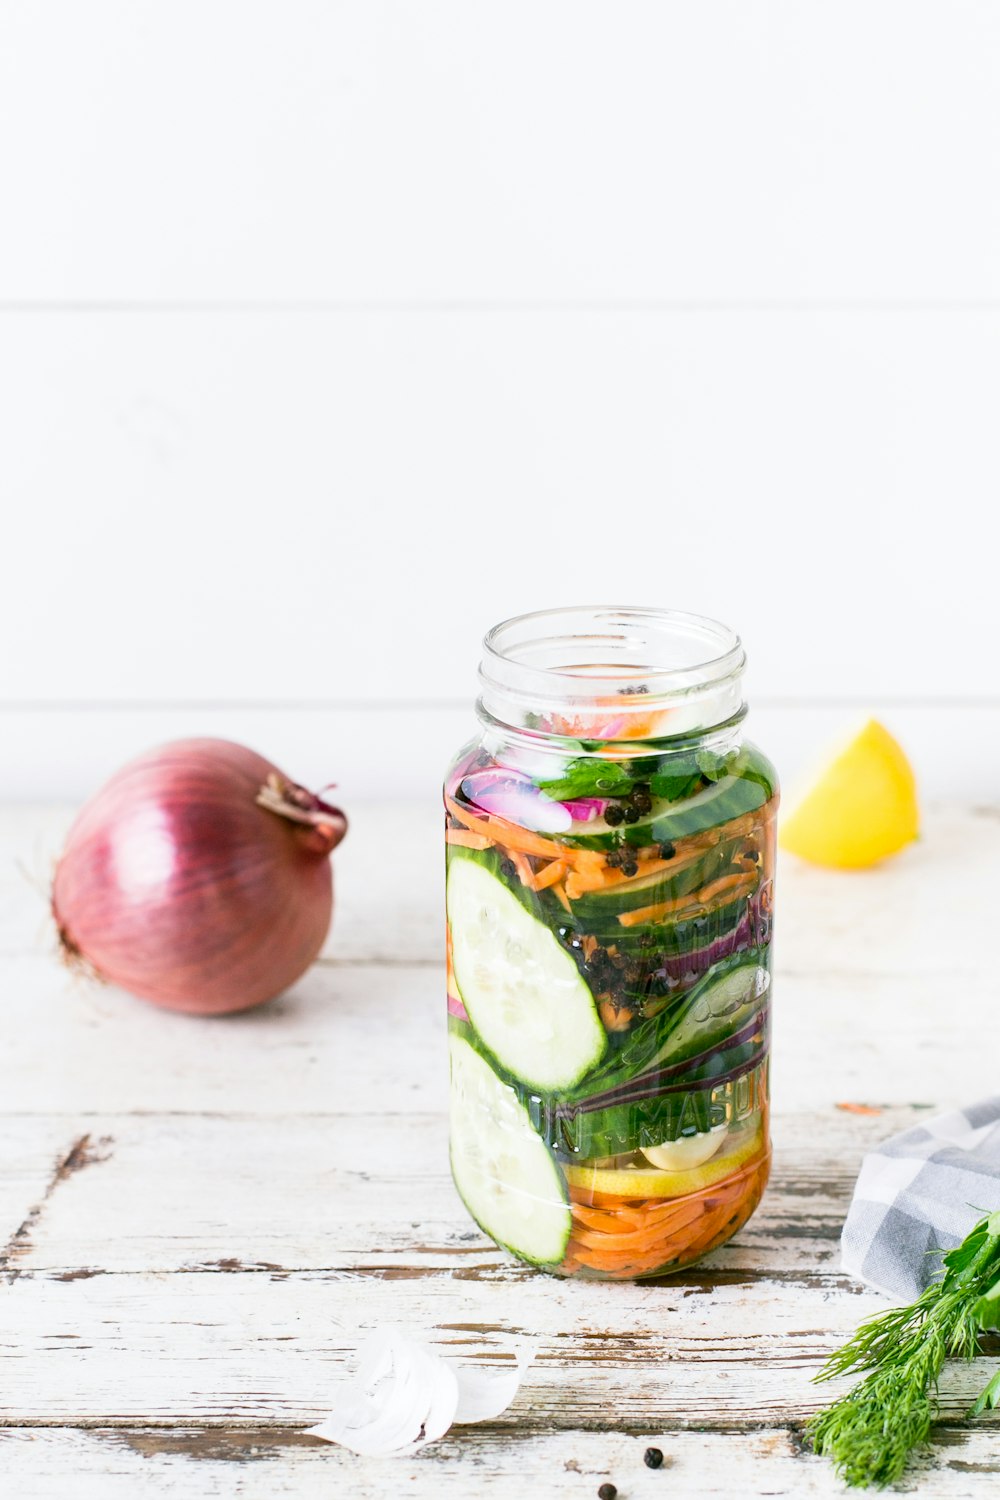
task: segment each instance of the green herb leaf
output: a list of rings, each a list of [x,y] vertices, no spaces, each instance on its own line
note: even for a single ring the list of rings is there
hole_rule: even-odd
[[[1000,1215],[978,1222],[961,1245],[943,1255],[944,1278],[928,1287],[911,1306],[893,1310],[864,1322],[851,1340],[830,1357],[816,1378],[822,1381],[853,1371],[868,1371],[867,1375],[843,1397],[813,1419],[806,1430],[816,1452],[829,1456],[848,1485],[883,1487],[900,1479],[915,1449],[927,1442],[937,1410],[937,1383],[946,1358],[972,1359],[979,1352],[980,1310],[985,1304],[991,1316],[1000,1272]],[[1000,1376],[991,1381],[977,1403],[974,1414],[1000,1399]]]
[[[650,776],[650,789],[653,796],[673,802],[680,802],[701,789],[703,779],[701,771],[690,773],[667,774],[658,772]]]
[[[1000,1371],[998,1371],[989,1382],[969,1412],[969,1417],[973,1418],[981,1414],[984,1410],[997,1408],[1000,1404]]]
[[[631,769],[619,763],[594,757],[582,757],[568,762],[559,778],[548,781],[538,781],[539,788],[554,800],[571,800],[581,797],[620,796],[630,793],[636,778]]]
[[[983,1330],[1000,1328],[1000,1279],[975,1303],[974,1312],[980,1326]]]

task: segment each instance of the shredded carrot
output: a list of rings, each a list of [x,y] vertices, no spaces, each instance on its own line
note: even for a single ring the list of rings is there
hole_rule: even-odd
[[[482,850],[492,846],[492,841],[483,835],[462,829],[448,828],[446,832],[446,842],[458,846],[478,850]]]
[[[553,886],[553,892],[560,902],[560,903],[568,914],[572,914],[572,909],[564,888],[564,884],[560,882]]]
[[[535,873],[531,883],[532,890],[539,891],[549,888],[561,880],[566,873],[565,863],[561,860],[555,860]]]
[[[617,1032],[626,1030],[634,1018],[634,1012],[629,1007],[617,1004],[609,995],[600,999],[599,1012],[601,1020],[608,1032]]]
[[[740,887],[745,887],[753,884],[756,877],[756,871],[749,874],[745,872],[734,873],[721,877],[698,891],[698,899],[701,904],[708,904],[717,897],[734,891]]]
[[[575,1202],[572,1209],[573,1218],[592,1230],[603,1230],[613,1234],[620,1233],[626,1222],[623,1212],[614,1213],[588,1207]],[[641,1212],[632,1210],[631,1215],[632,1227],[640,1228],[642,1221]]]
[[[624,1278],[651,1274],[679,1262],[687,1263],[704,1255],[742,1227],[758,1203],[768,1176],[770,1153],[765,1151],[733,1176],[712,1187],[676,1200],[626,1200],[570,1187],[573,1228],[563,1269],[588,1269],[611,1277]],[[591,1206],[580,1199],[605,1199],[604,1206]]]
[[[508,850],[538,856],[548,860],[556,857],[570,865],[581,868],[599,868],[604,862],[604,855],[598,850],[572,848],[493,815],[477,815],[446,796],[445,802],[449,812],[470,830],[504,846]]]
[[[671,1237],[704,1215],[704,1205],[700,1199],[693,1202],[683,1202],[670,1219],[658,1221],[641,1229],[624,1229],[612,1234],[583,1227],[574,1230],[575,1239],[582,1245],[613,1253],[655,1249],[666,1238]]]
[[[620,913],[617,918],[620,925],[627,927],[660,921],[672,916],[689,915],[700,915],[699,905],[690,894],[683,897]]]
[[[675,857],[668,861],[659,857],[659,845],[651,847],[633,851],[639,867],[635,876],[626,876],[619,867],[605,865],[601,868],[581,870],[572,875],[567,883],[568,894],[574,899],[591,892],[612,887],[620,887],[626,891],[654,873],[664,872],[672,878],[703,858],[707,848],[698,847],[681,858]]]
[[[621,925],[627,927],[660,921],[672,916],[680,920],[705,914],[705,908],[719,895],[733,896],[737,893],[750,892],[758,878],[754,872],[747,874],[737,874],[723,877],[698,891],[692,892],[682,897],[621,913],[616,918]]]
[[[672,863],[661,859],[652,859],[639,864],[638,872],[633,876],[625,876],[620,868],[606,866],[601,869],[579,871],[572,874],[567,881],[567,893],[574,899],[587,893],[612,887],[631,885],[658,871],[672,869]]]
[[[521,851],[510,849],[510,857],[516,869],[522,884],[530,887],[533,881],[534,873],[526,856]]]

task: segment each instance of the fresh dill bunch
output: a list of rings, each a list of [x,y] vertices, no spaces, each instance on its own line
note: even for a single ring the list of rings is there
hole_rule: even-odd
[[[823,1381],[855,1371],[868,1372],[848,1393],[811,1420],[806,1433],[816,1452],[830,1457],[848,1485],[884,1487],[900,1479],[914,1450],[927,1443],[937,1411],[938,1379],[947,1358],[973,1359],[979,1351],[981,1330],[1000,1326],[1000,1211],[980,1221],[959,1246],[943,1255],[944,1278],[928,1287],[910,1306],[879,1314],[863,1323],[850,1341],[830,1357],[815,1379]],[[1000,1404],[1000,1371],[982,1393],[970,1415]]]

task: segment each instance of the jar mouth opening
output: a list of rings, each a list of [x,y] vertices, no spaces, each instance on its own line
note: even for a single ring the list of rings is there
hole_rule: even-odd
[[[564,710],[598,710],[590,739],[633,738],[653,711],[676,711],[682,719],[675,732],[717,725],[732,717],[742,703],[739,682],[747,659],[737,632],[715,619],[668,609],[626,606],[573,606],[515,616],[493,627],[485,636],[479,672],[484,709],[498,721],[544,733],[566,734]],[[670,726],[665,721],[655,738],[670,734]]]

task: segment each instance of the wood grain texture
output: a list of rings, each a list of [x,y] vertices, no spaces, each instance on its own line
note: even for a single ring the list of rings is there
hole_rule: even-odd
[[[0,1469],[26,1496],[92,1498],[324,1495],[341,1486],[353,1494],[591,1496],[606,1478],[626,1497],[840,1493],[829,1467],[801,1451],[800,1425],[825,1397],[811,1382],[825,1354],[882,1301],[839,1271],[838,1234],[864,1149],[934,1107],[990,1091],[993,1065],[971,1042],[993,1023],[990,914],[1000,859],[1000,820],[986,811],[941,808],[928,818],[922,842],[892,865],[851,878],[786,863],[780,872],[776,985],[774,1181],[759,1211],[731,1244],[685,1275],[636,1286],[568,1283],[527,1270],[496,1250],[469,1220],[448,1178],[440,926],[438,809],[358,805],[352,836],[338,853],[339,921],[325,959],[279,1003],[242,1017],[203,1021],[161,1013],[113,990],[70,983],[45,948],[44,903],[17,870],[62,839],[66,809],[0,817],[0,947],[9,1024],[0,1076]],[[322,1415],[365,1330],[393,1322],[468,1360],[502,1361],[527,1339],[538,1355],[514,1408],[498,1422],[452,1435],[411,1462],[371,1465],[307,1437],[302,1429]],[[993,1361],[947,1373],[942,1448],[913,1475],[920,1493],[943,1500],[982,1500],[996,1481],[996,1419],[966,1430],[960,1420]],[[669,1456],[666,1474],[645,1470],[640,1454],[654,1440]],[[386,871],[379,852],[392,840],[397,859]]]
[[[208,1500],[282,1500],[326,1500],[345,1493],[353,1500],[383,1500],[400,1494],[424,1500],[467,1500],[479,1494],[510,1496],[526,1500],[592,1500],[601,1482],[615,1482],[623,1500],[663,1500],[677,1496],[721,1500],[757,1496],[789,1496],[799,1500],[841,1500],[845,1492],[826,1463],[803,1451],[798,1431],[783,1427],[737,1434],[666,1431],[653,1427],[631,1433],[569,1430],[544,1435],[512,1424],[501,1428],[470,1428],[405,1462],[360,1460],[293,1429],[112,1427],[0,1430],[0,1458],[5,1478],[34,1500],[66,1500],[68,1475],[72,1476],[72,1494],[82,1500],[159,1500],[164,1494]],[[970,1431],[947,1429],[938,1434],[938,1455],[915,1466],[905,1491],[932,1500],[967,1500],[991,1495],[998,1471],[997,1432],[989,1427]],[[646,1469],[642,1454],[651,1443],[660,1446],[666,1460],[659,1472]]]
[[[525,1277],[470,1222],[452,1186],[447,1161],[447,1123],[442,1109],[415,1113],[402,1101],[388,1112],[323,1113],[269,1117],[252,1114],[89,1115],[84,1138],[70,1117],[15,1119],[19,1148],[37,1165],[49,1149],[49,1171],[30,1173],[21,1188],[37,1216],[8,1254],[8,1270],[23,1275],[65,1275],[91,1269],[103,1274],[255,1269],[280,1275],[327,1270],[395,1279],[457,1269],[493,1282],[507,1266],[516,1281]],[[927,1110],[899,1106],[865,1118],[839,1110],[778,1114],[774,1126],[775,1164],[765,1204],[714,1264],[750,1282],[765,1277],[773,1256],[782,1274],[799,1281],[813,1274],[842,1283],[836,1268],[836,1239],[865,1145],[920,1119]],[[548,1296],[552,1284],[531,1278]]]

